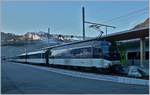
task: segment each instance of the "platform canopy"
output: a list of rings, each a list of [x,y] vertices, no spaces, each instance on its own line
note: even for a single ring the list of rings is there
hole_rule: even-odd
[[[110,41],[116,41],[127,40],[139,38],[149,37],[149,27],[146,27],[138,29],[123,31],[124,32],[119,32],[106,35],[102,37],[104,39]]]
[[[133,29],[121,32],[111,34],[103,36],[102,38],[109,41],[118,41],[127,40],[136,39],[140,39],[140,47],[139,45],[140,49],[140,63],[142,68],[143,66],[143,65],[145,58],[145,38],[148,37],[149,39],[149,27],[142,27],[144,28],[134,29],[133,31]]]

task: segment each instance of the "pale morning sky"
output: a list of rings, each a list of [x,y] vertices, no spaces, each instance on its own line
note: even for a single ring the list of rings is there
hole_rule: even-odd
[[[42,1],[3,1],[1,5],[2,5],[2,31],[4,32],[8,32],[18,34],[23,34],[27,32],[36,32],[43,31],[47,32],[47,28],[50,27],[51,31],[51,33],[59,34],[78,35],[82,36],[82,6],[86,7],[85,8],[85,16],[86,21],[96,22],[99,23],[112,25],[118,27],[115,29],[108,29],[108,33],[112,33],[122,31],[131,28],[135,25],[142,22],[143,21],[149,16],[148,11],[148,0],[144,1],[44,1],[40,0]],[[86,25],[86,36],[94,36],[98,35],[98,32],[88,28],[88,25]],[[119,19],[110,20],[117,17],[122,16],[123,14],[123,17],[117,18]],[[131,12],[130,16],[128,13],[130,13]]]

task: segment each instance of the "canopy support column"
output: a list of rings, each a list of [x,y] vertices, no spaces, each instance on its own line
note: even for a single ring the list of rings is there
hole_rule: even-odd
[[[145,38],[140,38],[140,65],[142,68],[144,63],[145,57]]]

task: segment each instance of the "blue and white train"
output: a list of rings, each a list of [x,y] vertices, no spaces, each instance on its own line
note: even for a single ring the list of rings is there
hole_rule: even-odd
[[[13,61],[29,63],[34,64],[43,64],[47,65],[64,66],[82,67],[95,68],[108,68],[108,67],[119,63],[119,58],[120,60],[119,53],[117,47],[110,42],[104,40],[98,39],[94,39],[90,40],[78,41],[64,44],[48,47],[43,49],[39,51],[33,52],[24,53],[17,56],[12,59]]]

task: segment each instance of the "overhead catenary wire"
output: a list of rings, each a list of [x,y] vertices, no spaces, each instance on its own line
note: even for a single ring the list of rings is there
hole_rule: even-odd
[[[116,20],[123,20],[128,18],[128,19],[132,17],[136,17],[134,16],[138,17],[139,17],[139,15],[142,16],[140,15],[148,14],[148,7],[144,8],[136,10],[129,12],[126,14],[124,14],[120,16],[113,18],[102,23],[106,23],[110,22],[108,23],[115,21],[116,23]],[[125,26],[123,25],[121,25],[121,26]],[[130,22],[125,22],[128,23]],[[120,23],[119,25],[120,27]],[[124,22],[123,21],[123,23],[124,23]],[[137,15],[138,15],[138,16],[137,16]]]
[[[142,13],[145,12],[143,13],[148,13],[148,7],[146,7],[141,9],[135,10],[130,12],[117,17],[115,17],[106,21],[104,21],[104,23],[111,22],[112,22],[119,19],[126,18],[132,16],[136,14],[138,14],[142,12]]]
[[[147,14],[148,13],[144,12],[142,13],[141,13],[137,16],[133,15],[125,18],[123,19],[119,19],[115,20],[115,22],[115,23],[119,23],[119,21],[123,21],[121,23],[123,24],[119,24],[119,27],[120,26],[126,24],[124,23],[128,24],[129,22],[124,19],[132,19],[134,17],[135,20],[136,18],[136,20],[141,17]],[[112,22],[109,23],[111,23],[114,22],[113,20]],[[129,21],[132,22],[133,20]],[[117,25],[117,26],[118,26],[118,25]]]

